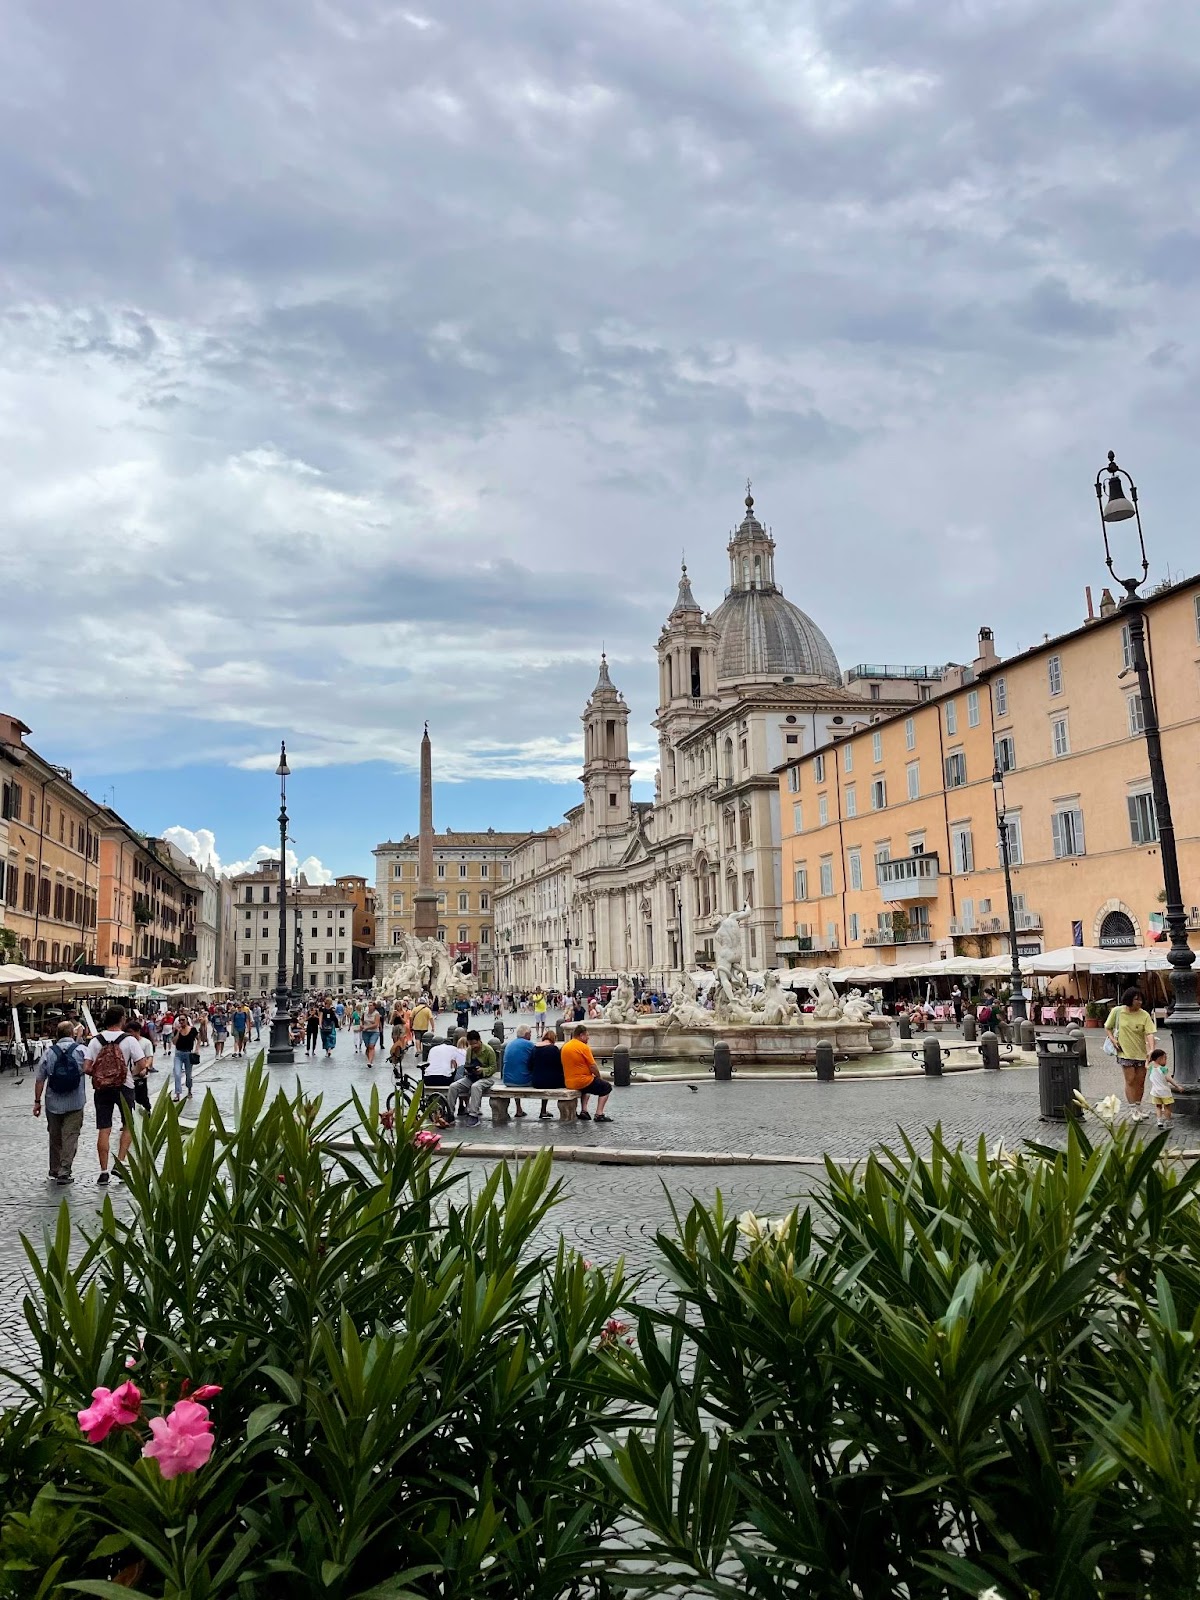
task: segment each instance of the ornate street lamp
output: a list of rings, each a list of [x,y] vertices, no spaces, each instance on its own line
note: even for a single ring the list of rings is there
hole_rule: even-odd
[[[564,990],[564,995],[571,994],[571,950],[573,941],[568,930],[564,940],[565,952],[565,968],[566,978]]]
[[[281,805],[279,814],[280,844],[278,905],[279,922],[277,976],[275,994],[275,1006],[267,1057],[270,1064],[294,1063],[294,1049],[290,1040],[290,999],[288,971],[286,844],[287,840],[286,780],[290,773],[286,758],[286,744],[281,742],[280,761],[275,771],[280,780]]]
[[[1003,871],[1008,915],[1011,968],[1010,978],[1012,1015],[1015,1023],[1027,1018],[1027,1008],[1023,988],[1017,944],[1017,933],[1014,894],[1012,888],[1010,842],[1004,787],[1004,777],[997,758],[992,777],[993,793],[999,844]]]
[[[1200,1116],[1200,1011],[1196,997],[1195,952],[1189,947],[1175,837],[1162,753],[1158,718],[1145,642],[1145,603],[1138,591],[1149,573],[1136,487],[1130,475],[1118,466],[1111,450],[1095,481],[1108,570],[1126,592],[1119,604],[1128,628],[1131,658],[1138,685],[1166,894],[1165,921],[1171,939],[1168,957],[1175,1006],[1165,1023],[1173,1044],[1172,1074],[1184,1093],[1175,1102],[1181,1115]],[[1122,578],[1116,569],[1109,538],[1110,526],[1132,519],[1136,522],[1141,576]]]

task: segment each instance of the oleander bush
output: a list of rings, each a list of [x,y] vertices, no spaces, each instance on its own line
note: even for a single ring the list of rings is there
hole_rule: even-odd
[[[1060,1599],[1193,1596],[1200,1588],[1200,1228],[1194,1168],[1168,1158],[1163,1141],[1100,1122],[1069,1130],[1066,1150],[949,1149],[936,1130],[926,1158],[905,1142],[848,1172],[831,1164],[809,1205],[773,1220],[695,1203],[657,1243],[671,1293],[637,1301],[624,1281],[548,1241],[556,1192],[547,1156],[465,1187],[412,1120],[389,1129],[375,1099],[356,1105],[359,1132],[339,1139],[340,1112],[276,1095],[256,1065],[230,1127],[205,1103],[190,1135],[163,1101],[140,1131],[128,1169],[131,1207],[106,1202],[81,1257],[63,1211],[56,1233],[29,1253],[32,1285],[25,1309],[39,1358],[22,1403],[0,1417],[0,1596],[46,1599],[80,1593],[217,1600],[227,1597],[597,1600],[633,1593],[754,1600],[925,1600],[962,1595]]]

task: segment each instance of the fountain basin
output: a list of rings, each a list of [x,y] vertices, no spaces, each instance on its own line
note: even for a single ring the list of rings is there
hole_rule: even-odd
[[[715,1044],[727,1044],[733,1065],[761,1066],[814,1063],[817,1042],[830,1041],[837,1059],[854,1059],[891,1047],[890,1029],[881,1029],[873,1022],[816,1021],[806,1017],[798,1024],[783,1026],[713,1024],[712,1028],[686,1029],[667,1028],[664,1018],[645,1018],[633,1023],[588,1022],[589,1044],[597,1059],[610,1059],[617,1048],[628,1049],[631,1061],[648,1060],[712,1061]]]

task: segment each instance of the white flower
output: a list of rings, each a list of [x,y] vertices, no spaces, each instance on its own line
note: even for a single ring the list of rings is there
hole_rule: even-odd
[[[1091,1113],[1093,1108],[1090,1102],[1087,1098],[1078,1088],[1073,1094],[1074,1103],[1086,1114]]]
[[[1114,1125],[1121,1114],[1122,1104],[1117,1095],[1110,1094],[1096,1104],[1094,1109],[1095,1115],[1103,1122],[1110,1127]]]
[[[978,1600],[1004,1600],[1004,1597],[999,1589],[994,1586],[990,1586],[985,1590],[979,1593]]]
[[[751,1241],[757,1243],[762,1242],[766,1236],[767,1228],[763,1221],[752,1211],[748,1210],[741,1214],[737,1224],[738,1232]]]

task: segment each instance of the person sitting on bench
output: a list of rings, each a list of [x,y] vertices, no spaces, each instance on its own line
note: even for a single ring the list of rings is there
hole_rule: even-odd
[[[573,1037],[562,1046],[561,1055],[565,1086],[577,1090],[580,1096],[579,1120],[593,1120],[586,1106],[590,1095],[594,1094],[598,1097],[595,1121],[606,1123],[612,1120],[604,1113],[614,1085],[599,1076],[593,1054],[588,1043],[588,1032],[585,1025],[575,1027]]]
[[[556,1089],[565,1088],[562,1059],[555,1031],[548,1028],[539,1043],[534,1048],[529,1059],[530,1080],[533,1087],[540,1089]],[[539,1119],[550,1119],[547,1100],[542,1099]]]
[[[536,1049],[531,1037],[530,1025],[519,1025],[516,1031],[516,1035],[508,1044],[505,1050],[502,1067],[502,1082],[517,1088],[531,1087],[530,1060]],[[514,1114],[521,1119],[527,1115],[518,1099]]]

